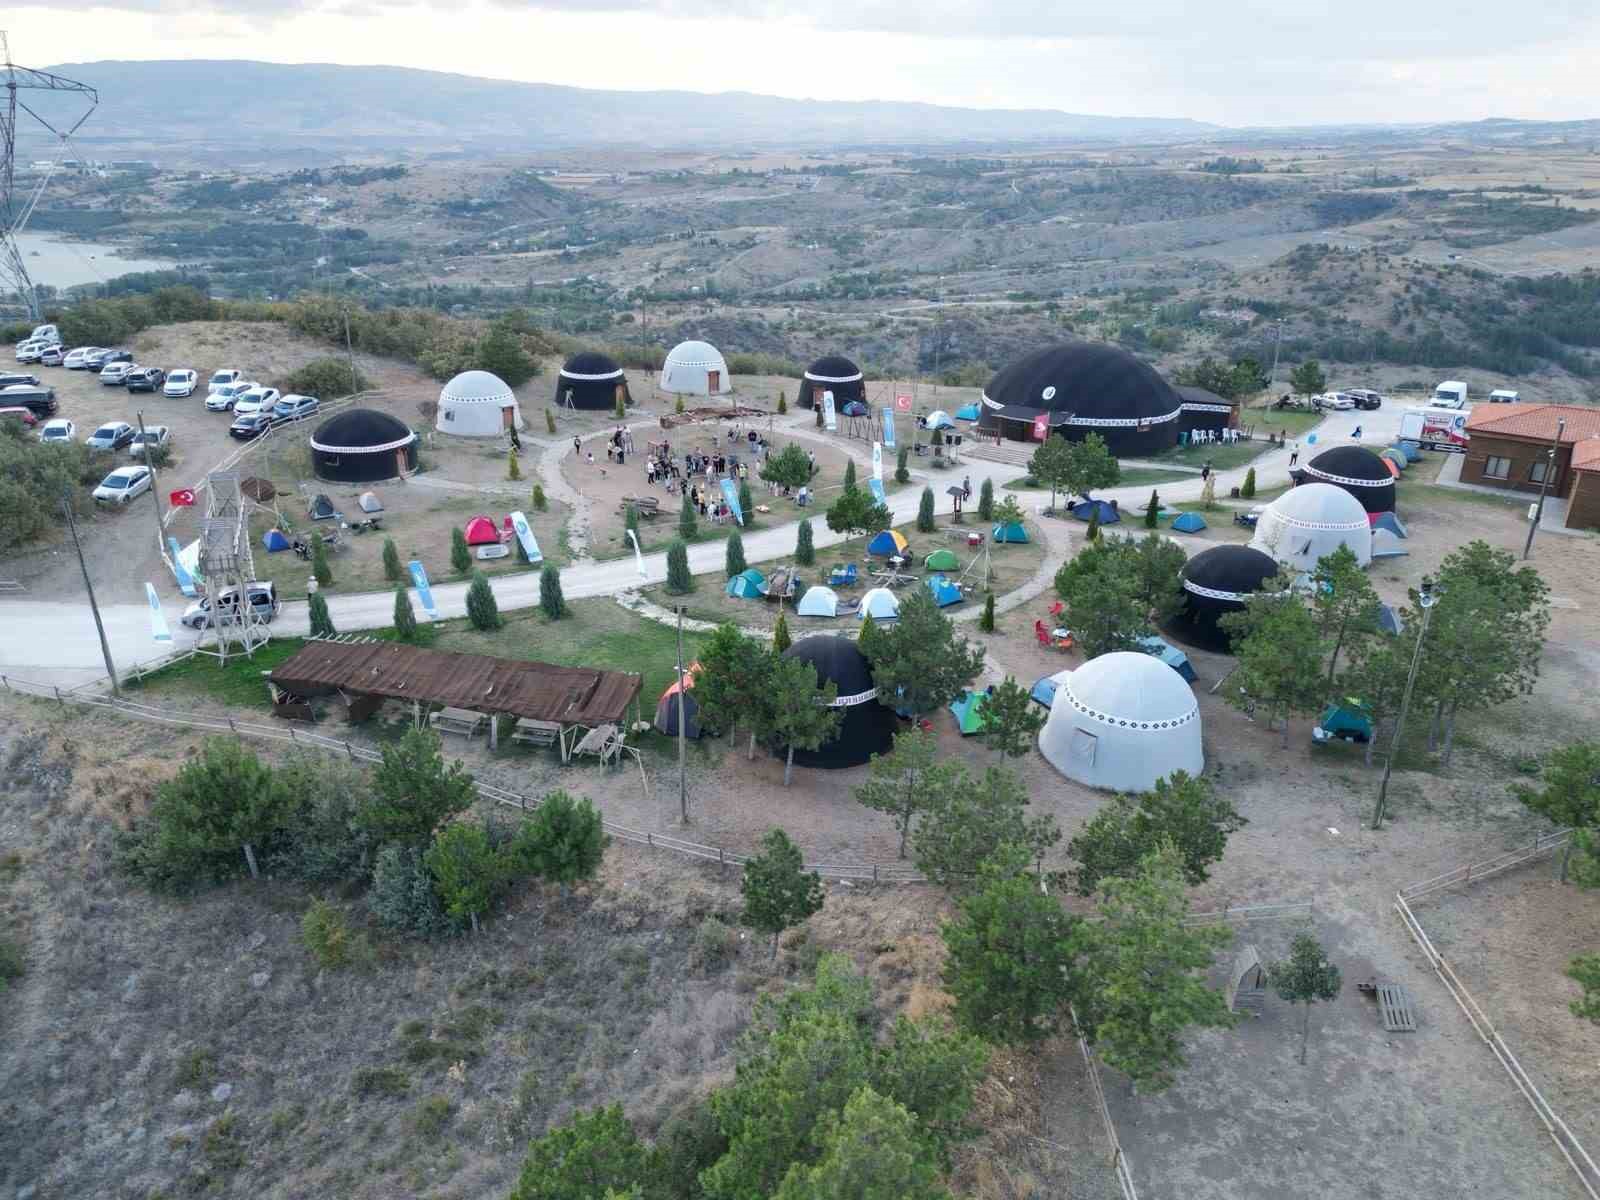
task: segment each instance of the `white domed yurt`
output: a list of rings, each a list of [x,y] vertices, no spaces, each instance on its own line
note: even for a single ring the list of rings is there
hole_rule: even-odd
[[[661,370],[660,387],[665,392],[687,395],[721,395],[733,391],[726,361],[716,348],[703,341],[690,340],[680,343],[669,352]]]
[[[489,371],[469,370],[455,376],[441,389],[435,427],[438,432],[467,437],[498,437],[512,427],[525,428],[518,403],[510,386]]]
[[[1296,486],[1273,501],[1260,516],[1250,545],[1297,571],[1313,571],[1320,559],[1343,545],[1349,546],[1362,567],[1370,565],[1372,546],[1372,529],[1363,503],[1344,488],[1320,481]]]
[[[1122,651],[1103,654],[1064,676],[1056,688],[1048,718],[1038,737],[1042,755],[1067,777],[1092,787],[1125,792],[1143,792],[1180,769],[1197,776],[1204,768],[1200,716],[1196,697],[1181,676],[1158,658],[1144,653]]]

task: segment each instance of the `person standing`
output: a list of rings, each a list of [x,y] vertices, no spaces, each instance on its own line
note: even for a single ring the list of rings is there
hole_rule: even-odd
[[[970,480],[970,475],[964,477],[962,485],[963,497],[963,501],[969,501],[972,493],[972,488]]]
[[[1292,469],[1296,466],[1299,455],[1299,445],[1297,441],[1291,448],[1291,452],[1289,461],[1289,465]]]
[[[578,435],[574,435],[573,439],[574,453],[576,454],[581,453],[581,439]]]
[[[1211,471],[1211,464],[1208,459],[1202,466],[1200,474],[1203,483],[1209,479]]]

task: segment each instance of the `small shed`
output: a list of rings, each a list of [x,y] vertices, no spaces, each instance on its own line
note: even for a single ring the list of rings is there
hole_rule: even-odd
[[[1266,974],[1257,949],[1252,945],[1244,945],[1236,954],[1229,971],[1226,989],[1226,997],[1229,1010],[1235,1012],[1247,1012],[1254,1016],[1261,1016],[1264,1006],[1266,987]]]

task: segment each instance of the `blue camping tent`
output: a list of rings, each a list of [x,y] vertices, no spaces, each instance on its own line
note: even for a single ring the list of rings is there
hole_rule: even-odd
[[[1403,539],[1408,536],[1404,526],[1393,512],[1384,512],[1373,515],[1372,524],[1374,531],[1381,529],[1386,530]]]
[[[1188,533],[1196,533],[1207,528],[1207,522],[1197,513],[1187,512],[1179,515],[1172,523],[1171,527],[1174,531]]]
[[[1413,463],[1421,460],[1421,448],[1419,442],[1412,440],[1403,440],[1397,443],[1397,448],[1403,451],[1408,460]]]
[[[993,691],[992,685],[983,691],[965,690],[947,706],[955,718],[960,732],[964,736],[968,736],[982,731],[989,723],[985,713],[985,705]]]
[[[961,602],[963,597],[960,587],[951,581],[944,574],[937,574],[932,576],[925,581],[937,606],[944,607]]]
[[[996,543],[1025,544],[1030,540],[1021,522],[1011,522],[1006,524],[997,524],[993,526],[991,533],[992,540]]]
[[[843,406],[842,410],[844,415],[851,416],[866,416],[868,411],[866,405],[859,401],[848,401]]]
[[[887,557],[893,555],[904,554],[908,547],[908,541],[895,530],[884,530],[876,534],[867,545],[867,553],[874,556]]]
[[[276,552],[290,549],[290,542],[283,532],[277,529],[268,529],[262,535],[262,544],[268,552]]]
[[[1070,674],[1070,670],[1065,670],[1037,679],[1030,689],[1030,698],[1048,709],[1052,706],[1057,689],[1061,682]]]
[[[978,404],[969,404],[958,409],[955,415],[958,420],[972,422],[977,422],[980,418],[980,412]]]
[[[1404,624],[1400,614],[1391,606],[1385,603],[1380,603],[1378,624],[1381,631],[1396,636],[1403,632]]]
[[[1120,522],[1120,513],[1106,501],[1088,498],[1071,506],[1070,511],[1075,518],[1087,522],[1098,511],[1100,525],[1106,525]]]
[[[1178,673],[1186,682],[1194,683],[1197,677],[1187,655],[1158,636],[1149,636],[1138,639],[1139,649],[1159,659]]]
[[[955,426],[948,413],[942,410],[933,410],[921,422],[928,430],[953,429]]]

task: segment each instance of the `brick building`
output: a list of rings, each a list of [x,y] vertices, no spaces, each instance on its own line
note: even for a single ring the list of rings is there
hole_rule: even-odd
[[[1547,470],[1551,470],[1549,494],[1569,500],[1568,527],[1579,528],[1600,524],[1600,408],[1571,405],[1521,403],[1480,405],[1470,412],[1466,426],[1470,438],[1460,476],[1462,482],[1532,493],[1539,492]],[[1559,419],[1566,422],[1552,467],[1547,454],[1556,435]]]
[[[1570,462],[1574,480],[1568,501],[1567,529],[1600,529],[1600,438],[1591,438],[1575,445]]]

